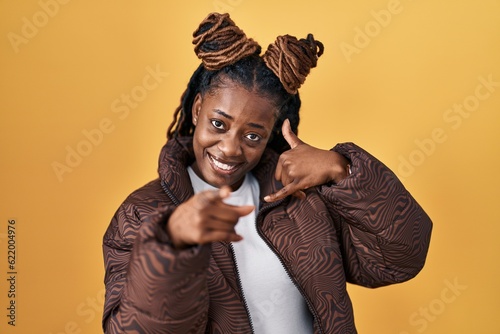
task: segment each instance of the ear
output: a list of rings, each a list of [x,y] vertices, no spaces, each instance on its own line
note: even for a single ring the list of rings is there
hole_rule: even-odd
[[[201,109],[202,103],[202,98],[200,93],[199,93],[195,96],[194,101],[192,107],[192,122],[194,126],[196,126],[198,121],[199,115]]]

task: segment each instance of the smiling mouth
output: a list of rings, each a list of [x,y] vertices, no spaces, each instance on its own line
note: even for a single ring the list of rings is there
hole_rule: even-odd
[[[213,156],[209,154],[208,153],[209,160],[216,170],[226,173],[231,173],[235,171],[238,167],[238,166],[242,164],[238,163],[224,163],[218,160]]]

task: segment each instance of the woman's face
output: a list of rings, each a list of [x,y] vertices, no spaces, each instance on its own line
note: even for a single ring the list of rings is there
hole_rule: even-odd
[[[207,94],[203,97],[199,94],[195,99],[192,112],[193,117],[192,121],[195,126],[193,138],[194,151],[196,160],[192,167],[196,174],[206,182],[218,188],[224,185],[230,185],[233,191],[239,188],[243,181],[246,174],[258,164],[271,134],[275,120],[276,108],[270,100],[250,91],[235,83],[226,80],[227,85]]]

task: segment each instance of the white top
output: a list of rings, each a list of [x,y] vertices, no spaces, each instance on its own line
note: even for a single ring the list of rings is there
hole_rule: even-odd
[[[291,280],[277,256],[262,239],[258,234],[256,228],[256,209],[248,215],[240,218],[235,228],[236,232],[243,237],[242,241],[232,243],[244,296],[247,303],[255,333],[298,334],[304,334],[313,333],[313,318],[303,297]],[[257,181],[252,174],[248,172],[242,185],[223,201],[232,205],[253,205],[258,209],[260,188]],[[188,170],[195,193],[205,190],[215,190],[216,188],[210,185],[197,176],[190,166]]]

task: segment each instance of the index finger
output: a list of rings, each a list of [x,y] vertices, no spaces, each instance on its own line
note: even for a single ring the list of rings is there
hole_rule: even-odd
[[[293,189],[296,187],[286,186],[281,189],[275,193],[265,196],[264,199],[267,202],[274,202],[282,199],[290,195],[294,196],[300,199],[304,199],[306,196],[304,192],[302,190],[298,189]]]

